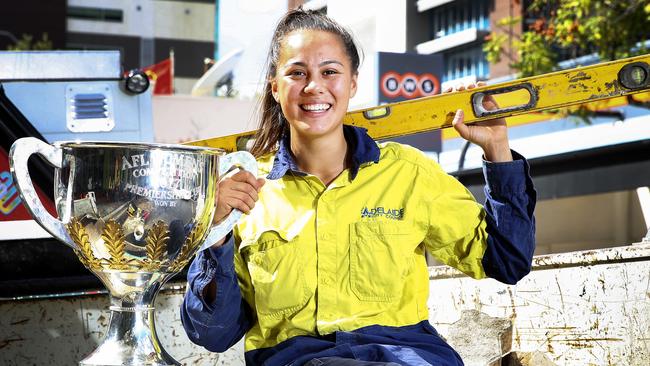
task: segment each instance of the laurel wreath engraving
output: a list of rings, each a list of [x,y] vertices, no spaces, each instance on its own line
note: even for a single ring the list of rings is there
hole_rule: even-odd
[[[66,226],[70,235],[70,236],[77,246],[78,249],[74,251],[83,263],[90,267],[95,267],[100,265],[98,259],[94,257],[89,237],[80,221],[76,218],[72,218],[70,222]]]
[[[209,218],[199,222],[193,221],[188,225],[191,229],[178,253],[173,260],[169,261],[167,248],[170,238],[170,232],[167,224],[161,220],[153,224],[148,230],[145,240],[146,257],[127,259],[125,236],[121,225],[114,220],[108,220],[103,227],[101,237],[108,253],[109,258],[99,258],[94,255],[90,238],[84,226],[78,218],[72,218],[66,226],[71,238],[77,246],[76,253],[81,262],[90,270],[106,270],[168,272],[176,272],[181,270],[189,261],[196,250],[201,244],[209,222]]]
[[[146,244],[147,264],[145,265],[146,269],[158,269],[165,260],[166,262],[165,255],[170,233],[166,224],[162,220],[158,220],[149,230],[149,232],[145,240]]]
[[[103,239],[109,254],[109,266],[113,269],[126,269],[125,246],[124,235],[121,226],[115,221],[111,219],[106,222],[102,231],[101,239]]]

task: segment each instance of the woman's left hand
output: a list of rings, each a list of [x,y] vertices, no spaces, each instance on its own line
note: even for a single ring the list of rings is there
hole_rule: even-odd
[[[464,125],[464,113],[460,108],[456,113],[452,123],[457,132],[465,139],[479,146],[483,149],[486,160],[493,162],[503,162],[512,161],[513,159],[509,145],[506,121],[502,118],[478,122],[468,125]],[[461,91],[466,89],[470,89],[486,85],[482,81],[476,84],[472,83],[467,85],[461,85],[455,88],[449,88],[443,92]],[[493,110],[499,107],[491,96],[487,96],[484,100],[483,106],[488,110]]]

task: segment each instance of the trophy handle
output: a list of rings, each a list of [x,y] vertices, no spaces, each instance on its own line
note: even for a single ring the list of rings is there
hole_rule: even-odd
[[[219,160],[219,170],[218,174],[220,178],[234,167],[238,167],[251,173],[256,177],[258,172],[257,162],[251,153],[244,151],[238,151],[226,155]],[[203,250],[211,246],[228,234],[233,229],[234,225],[238,222],[242,215],[241,210],[233,209],[230,214],[219,223],[211,228],[200,250]]]
[[[76,248],[73,242],[69,236],[62,221],[54,217],[46,210],[36,192],[31,179],[28,169],[28,158],[35,153],[40,155],[49,163],[57,168],[61,168],[62,162],[62,149],[51,145],[33,137],[18,138],[10,148],[9,157],[10,169],[22,198],[26,207],[34,219],[48,232],[57,239],[76,250]]]

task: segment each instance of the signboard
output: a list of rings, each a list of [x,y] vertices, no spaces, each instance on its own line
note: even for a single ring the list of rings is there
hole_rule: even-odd
[[[378,104],[385,104],[434,95],[441,93],[441,75],[443,71],[443,60],[441,55],[425,55],[406,53],[398,53],[378,52],[378,78],[378,94],[377,98]],[[441,131],[428,132],[390,139],[389,140],[411,145],[425,151],[441,152]]]
[[[400,96],[402,100],[411,99],[438,94],[440,91],[440,81],[436,76],[430,73],[426,73],[418,75],[411,73],[400,74],[392,70],[386,72],[381,75],[380,84],[380,99],[390,99],[390,101],[399,101]]]

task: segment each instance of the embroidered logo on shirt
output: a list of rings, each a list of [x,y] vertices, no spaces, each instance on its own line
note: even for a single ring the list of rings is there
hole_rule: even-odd
[[[364,207],[361,211],[361,217],[366,218],[385,217],[389,219],[399,220],[403,219],[404,212],[404,208],[397,209],[393,209],[387,208],[380,206],[373,208]]]

